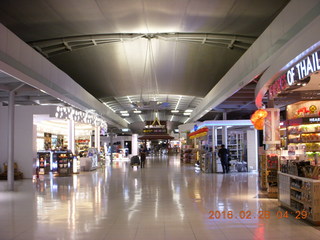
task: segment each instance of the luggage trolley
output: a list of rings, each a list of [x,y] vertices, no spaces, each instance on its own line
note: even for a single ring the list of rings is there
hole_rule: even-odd
[[[134,155],[136,156],[131,157],[130,164],[132,168],[135,166],[139,167],[140,165],[140,159],[138,155]]]

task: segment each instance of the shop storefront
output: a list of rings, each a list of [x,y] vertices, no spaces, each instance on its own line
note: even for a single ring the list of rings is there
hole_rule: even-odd
[[[78,173],[82,170],[92,170],[98,168],[100,159],[99,156],[100,152],[96,149],[100,149],[100,131],[102,128],[106,129],[106,125],[103,120],[93,114],[77,110],[70,107],[44,106],[16,106],[15,136],[16,142],[14,150],[15,161],[18,171],[23,173],[24,178],[32,178],[37,176],[37,174],[45,174],[52,173],[57,176],[67,176],[74,173]],[[0,150],[6,154],[7,143],[1,141]],[[6,137],[6,124],[1,124],[0,131]],[[7,157],[5,154],[0,157],[0,163],[5,162]],[[83,156],[90,159],[90,168],[87,161],[81,161]],[[0,111],[6,111],[6,107],[0,107]],[[92,148],[98,151],[90,150]]]
[[[100,160],[100,148],[98,151],[99,144],[94,148],[93,141],[100,141],[98,137],[93,140],[92,135],[97,130],[100,137],[101,132],[101,127],[96,130],[97,121],[102,121],[96,119],[90,114],[68,107],[61,107],[57,106],[54,117],[39,115],[34,115],[34,123],[37,128],[37,154],[38,156],[36,164],[40,174],[45,174],[51,171],[56,176],[67,176],[73,173],[78,173],[81,171],[90,171],[98,168]]]
[[[221,144],[224,144],[230,153],[230,172],[243,172],[257,170],[257,131],[254,129],[250,120],[227,120],[223,121],[219,120],[217,121],[207,121],[194,125],[192,129],[189,128],[185,129],[182,125],[180,128],[181,135],[185,132],[189,133],[185,135],[185,139],[181,140],[183,144],[181,154],[181,162],[185,163],[198,164],[200,169],[204,172],[222,172],[222,168],[220,160],[217,154]]]
[[[320,224],[320,114],[320,95],[319,91],[320,77],[320,61],[319,63],[320,49],[289,65],[287,72],[284,73],[269,86],[269,101],[285,107],[282,121],[267,131],[268,126],[264,125],[265,131],[265,138],[269,138],[267,133],[271,132],[275,135],[270,142],[265,141],[267,149],[260,157],[260,165],[264,167],[260,169],[260,187],[268,190],[269,184],[272,183],[279,193],[276,196],[282,206],[295,212],[304,213],[306,219],[316,224]]]

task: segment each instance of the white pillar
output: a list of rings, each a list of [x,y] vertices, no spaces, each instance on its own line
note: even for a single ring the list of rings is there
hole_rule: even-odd
[[[251,130],[247,130],[247,163],[248,171],[252,171],[258,170],[258,145],[257,138],[258,140],[257,134],[257,130],[255,129],[249,129]]]
[[[217,144],[217,132],[215,126],[213,126],[212,129],[212,148],[213,152],[215,152]]]
[[[97,148],[99,152],[100,150],[100,126],[95,126],[95,146],[94,144],[95,148]]]
[[[222,128],[222,144],[224,144],[226,149],[227,147],[228,149],[228,145],[227,136],[228,136],[227,133],[227,128],[228,127],[224,126]],[[227,112],[223,112],[223,120],[227,120]]]
[[[15,102],[15,92],[10,90],[9,95],[8,114],[8,162],[7,167],[8,165],[7,174],[8,191],[13,191],[14,189],[14,116],[15,106],[14,108]]]
[[[75,124],[74,120],[68,120],[68,149],[70,149],[71,150],[74,155],[75,153]]]
[[[222,144],[224,144],[226,148],[228,148],[227,133],[227,128],[228,127],[224,126],[222,128]]]
[[[138,134],[132,134],[132,155],[138,155]]]

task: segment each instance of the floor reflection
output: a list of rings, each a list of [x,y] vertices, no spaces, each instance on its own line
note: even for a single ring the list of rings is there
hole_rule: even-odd
[[[248,239],[299,238],[320,239],[320,234],[317,229],[293,218],[279,220],[275,216],[278,206],[277,200],[256,198],[258,194],[257,183],[257,173],[208,174],[196,172],[193,165],[182,165],[178,156],[162,157],[157,156],[147,158],[146,167],[142,169],[130,167],[129,162],[115,162],[101,169],[90,172],[84,172],[68,177],[56,177],[49,175],[42,176],[36,183],[26,180],[18,184],[18,192],[12,193],[0,191],[0,229],[3,239],[144,239],[214,239]],[[269,211],[274,216],[270,219],[260,219],[254,216],[260,211]],[[247,214],[251,213],[252,218],[243,218],[239,214]],[[210,218],[210,211],[214,213],[214,218]],[[274,233],[277,228],[278,236]]]

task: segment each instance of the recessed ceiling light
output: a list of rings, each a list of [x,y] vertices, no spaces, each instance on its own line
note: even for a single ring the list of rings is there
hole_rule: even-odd
[[[123,113],[120,115],[125,116],[130,116],[130,114],[128,113]]]
[[[142,112],[139,110],[134,110],[133,112],[137,114],[140,114]]]
[[[121,115],[122,114],[128,113],[128,111],[120,111]]]
[[[194,111],[192,109],[188,109],[184,111],[187,113],[190,113]]]
[[[187,115],[185,116],[191,115],[191,112],[184,112],[183,115]]]
[[[179,110],[171,110],[171,113],[179,113]]]

